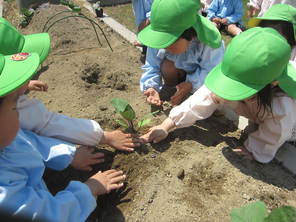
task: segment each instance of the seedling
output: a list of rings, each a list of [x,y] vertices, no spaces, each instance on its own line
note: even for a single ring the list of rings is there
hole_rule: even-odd
[[[125,100],[119,98],[115,98],[111,100],[111,103],[115,109],[116,112],[120,114],[123,118],[124,119],[119,119],[115,120],[118,124],[125,128],[130,128],[133,132],[137,132],[138,131],[143,127],[147,125],[151,122],[151,117],[158,112],[158,111],[151,113],[150,113],[147,115],[141,120],[137,122],[137,129],[135,128],[135,124],[136,114],[131,105]]]
[[[81,7],[76,5],[73,3],[67,0],[60,0],[60,4],[67,6],[73,11],[75,12],[79,12],[81,11]]]
[[[34,14],[34,10],[32,9],[23,8],[21,9],[22,19],[20,25],[23,28],[27,26],[30,22]]]

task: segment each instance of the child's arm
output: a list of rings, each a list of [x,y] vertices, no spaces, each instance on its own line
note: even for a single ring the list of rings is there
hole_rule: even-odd
[[[201,58],[199,64],[199,68],[197,68],[195,72],[191,74],[187,74],[186,77],[186,82],[191,82],[192,84],[192,91],[193,93],[203,85],[204,83],[205,78],[212,69],[221,62],[223,57],[225,48],[224,47],[224,43],[223,41],[220,47],[221,48],[214,49],[204,45],[203,53],[201,54]]]
[[[147,51],[146,62],[144,66],[142,66],[142,68],[144,72],[141,77],[140,82],[140,88],[142,92],[144,92],[150,88],[152,88],[159,92],[162,84],[161,79],[160,65],[162,60],[158,55],[160,53],[159,50],[148,47]]]
[[[296,110],[296,106],[295,102],[290,101],[293,99],[286,97],[279,97],[274,99],[273,104],[273,115],[266,119],[259,126],[258,130],[250,134],[244,144],[244,146],[248,151],[252,153],[253,157],[258,161],[263,163],[267,163],[271,161],[282,144],[290,138],[292,134],[292,129],[296,122],[296,118],[294,110]]]
[[[243,5],[241,0],[234,0],[233,5],[234,3],[234,12],[230,15],[226,17],[227,21],[227,24],[232,24],[236,23],[241,22],[243,15]]]
[[[18,107],[21,128],[33,131],[38,134],[44,136],[53,137],[65,140],[72,143],[93,146],[97,145],[101,139],[103,135],[103,131],[98,123],[92,120],[72,118],[64,115],[55,113],[53,112],[49,112],[41,101],[34,99],[29,99],[25,96],[23,96],[18,100],[17,109]]]
[[[180,128],[187,127],[192,125],[198,120],[205,119],[212,115],[212,114],[219,106],[221,101],[215,100],[212,98],[211,91],[204,85],[198,90],[190,97],[181,104],[173,108],[170,113],[168,118],[161,124],[157,126],[151,128],[149,132],[141,137],[145,142],[159,142],[167,137],[169,131],[175,127]]]
[[[209,7],[207,11],[208,12],[207,17],[210,21],[211,20],[216,17],[216,12],[217,12],[219,7],[218,2],[219,4],[218,0],[213,0]]]

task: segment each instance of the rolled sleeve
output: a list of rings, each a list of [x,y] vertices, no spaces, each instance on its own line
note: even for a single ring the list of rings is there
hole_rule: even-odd
[[[40,135],[49,137],[53,137],[67,141],[73,143],[85,145],[94,146],[98,144],[101,139],[103,135],[103,131],[99,124],[93,120],[74,118],[60,114],[48,111],[42,102],[36,99],[30,99],[23,95],[18,101],[17,108],[18,106],[19,116],[21,128],[32,131]]]
[[[212,114],[219,106],[219,104],[215,103],[212,98],[211,95],[211,91],[204,85],[198,90],[190,97],[181,104],[177,106],[172,109],[169,115],[169,117],[174,123],[177,128],[181,128],[190,126],[194,124],[197,120],[200,120],[205,119],[212,115]]]

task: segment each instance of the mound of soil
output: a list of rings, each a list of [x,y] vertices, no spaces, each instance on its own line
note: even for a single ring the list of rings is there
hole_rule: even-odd
[[[109,148],[107,165],[97,167],[103,169],[110,167],[124,170],[127,175],[126,185],[125,189],[98,198],[98,207],[91,217],[89,221],[119,222],[123,221],[132,222],[202,221],[201,222],[229,221],[231,208],[239,207],[249,202],[259,200],[265,201],[269,209],[286,204],[296,205],[295,178],[275,163],[264,165],[238,157],[231,149],[239,144],[240,132],[228,121],[222,117],[213,117],[185,129],[178,129],[170,133],[168,138],[160,143],[143,146],[133,153],[128,154],[115,151]],[[140,119],[152,109],[146,103],[139,90],[139,80],[141,73],[139,60],[140,52],[119,37],[103,24],[99,22],[109,40],[114,52],[112,52],[100,33],[101,46],[98,42],[91,26],[87,20],[76,18],[69,18],[58,23],[49,30],[52,40],[52,50],[40,73],[40,79],[48,83],[49,89],[47,93],[39,93],[31,92],[31,96],[41,99],[47,106],[51,110],[75,117],[95,119],[107,130],[114,130],[117,126],[114,122],[116,115],[110,103],[111,98],[118,97],[127,99],[136,111]],[[21,31],[28,33],[40,32],[49,17],[65,9],[64,5],[50,5],[38,10],[29,26]],[[74,178],[84,180],[90,175],[79,172],[73,173],[68,169],[53,180],[50,173],[47,179],[50,189],[55,192],[66,184],[65,180]],[[164,111],[154,119],[154,123],[158,123],[165,118],[170,109],[166,106]]]

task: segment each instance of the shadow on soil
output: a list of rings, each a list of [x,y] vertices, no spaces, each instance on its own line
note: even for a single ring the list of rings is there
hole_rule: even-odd
[[[238,168],[241,172],[254,178],[281,188],[285,188],[289,190],[294,190],[296,187],[296,178],[279,164],[274,161],[267,164],[262,164],[254,160],[249,160],[235,154],[232,150],[233,147],[223,147],[222,152],[225,157],[234,167]]]

